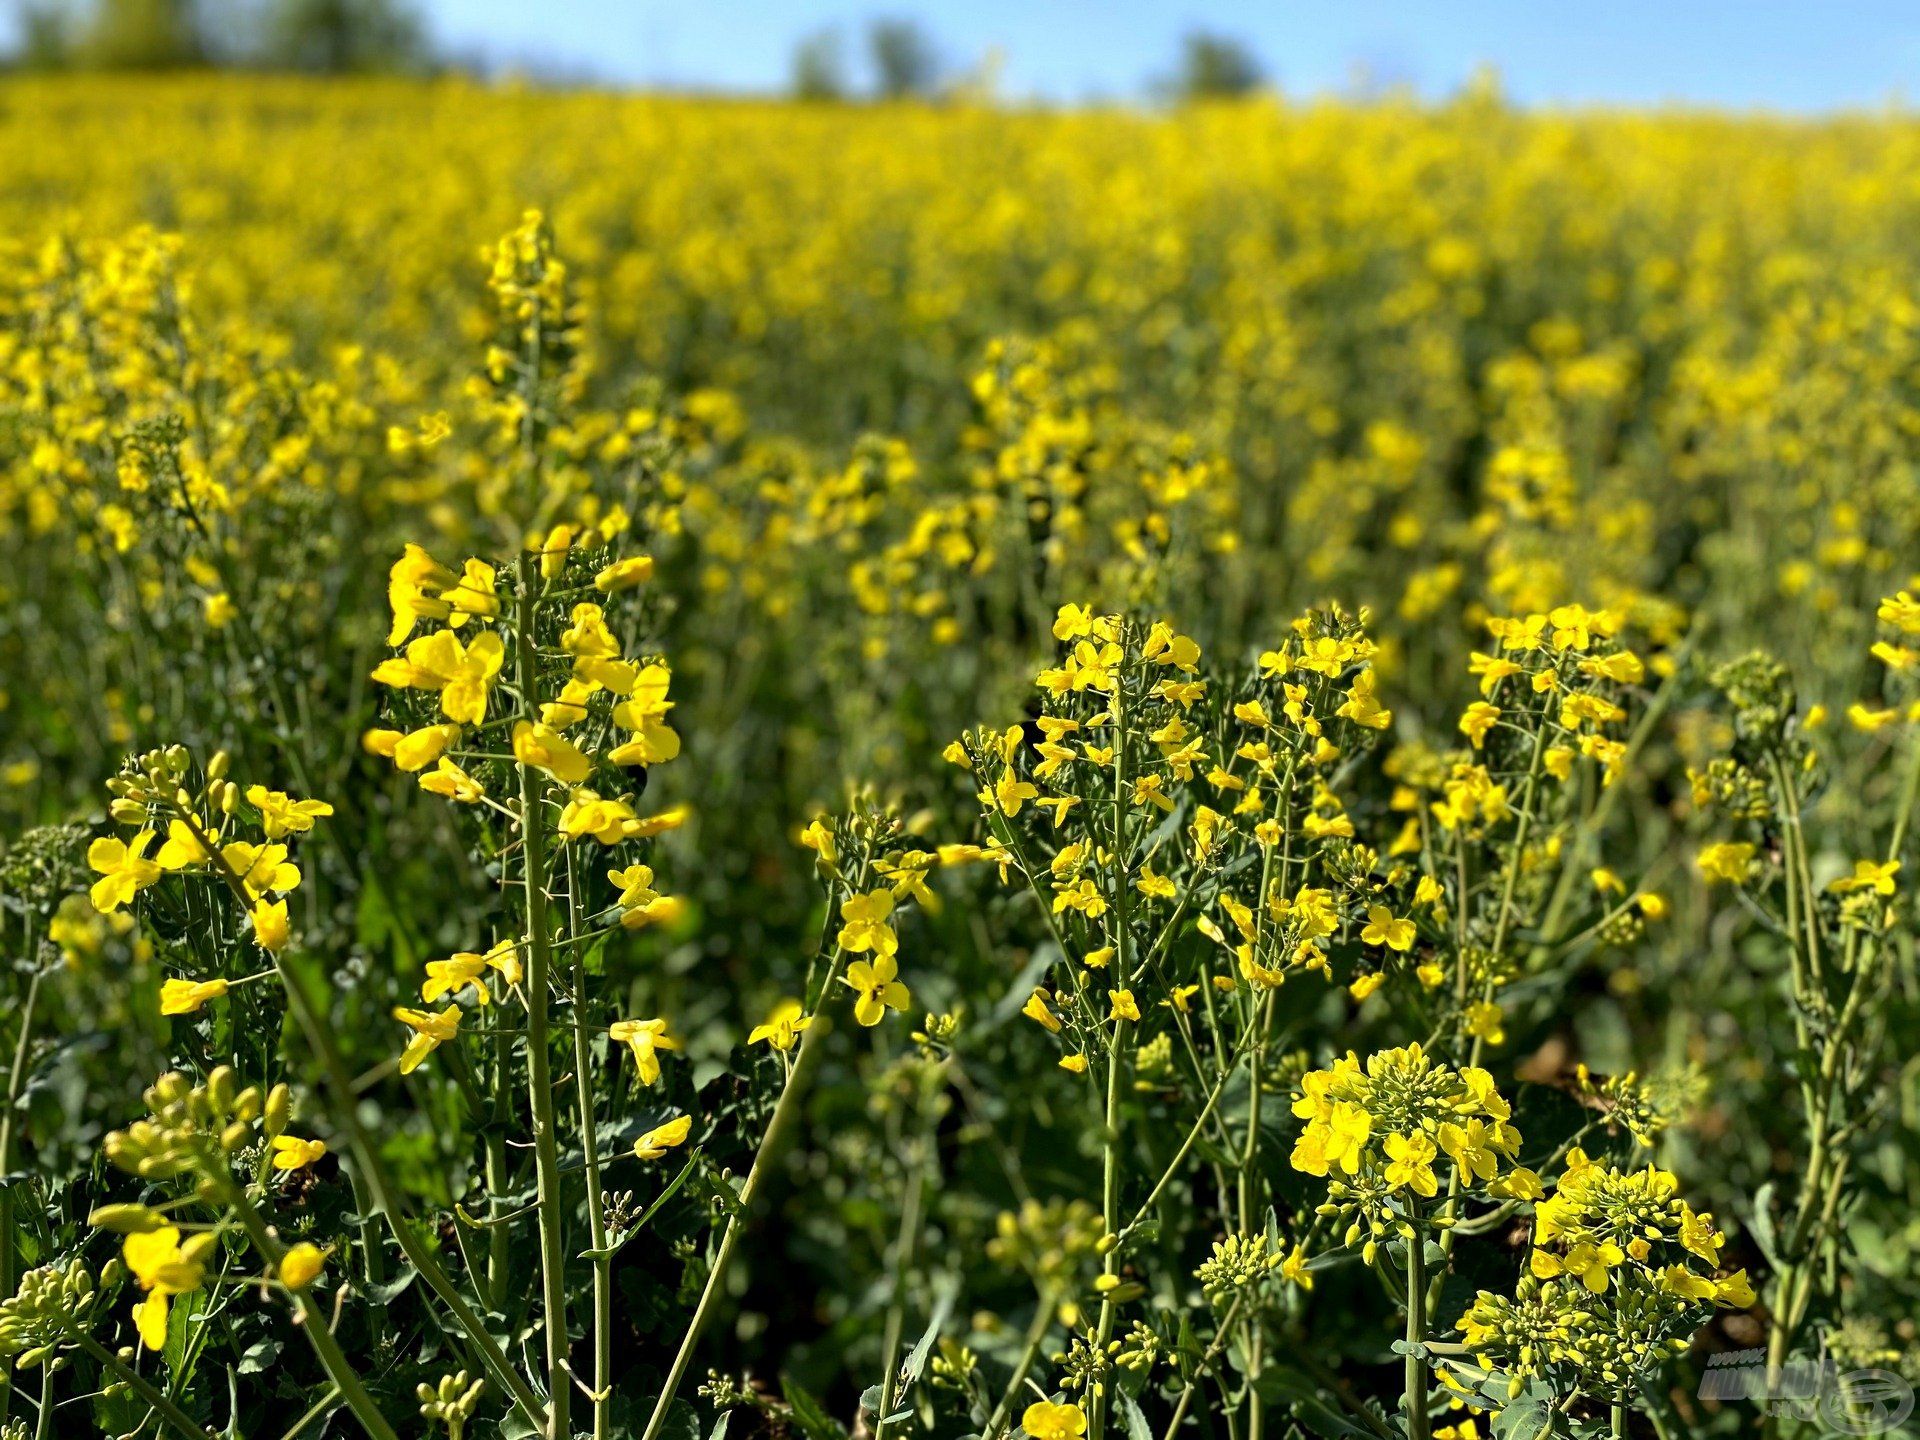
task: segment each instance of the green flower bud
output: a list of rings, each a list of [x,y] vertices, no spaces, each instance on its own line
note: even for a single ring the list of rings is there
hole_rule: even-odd
[[[89,1216],[88,1223],[97,1228],[121,1234],[141,1233],[159,1228],[166,1222],[162,1217],[145,1205],[129,1203],[108,1205],[96,1208]]]

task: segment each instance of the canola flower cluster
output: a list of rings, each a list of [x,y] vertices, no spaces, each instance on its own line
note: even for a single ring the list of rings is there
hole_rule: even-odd
[[[1743,1269],[1716,1277],[1725,1238],[1707,1214],[1697,1212],[1679,1196],[1676,1177],[1650,1165],[1636,1172],[1593,1161],[1575,1147],[1551,1196],[1536,1201],[1530,1269],[1511,1297],[1482,1291],[1458,1322],[1465,1344],[1483,1369],[1502,1378],[1509,1399],[1537,1378],[1548,1381],[1556,1398],[1574,1392],[1622,1402],[1639,1393],[1671,1352],[1684,1351],[1692,1334],[1716,1306],[1742,1308],[1754,1303],[1754,1292]]]
[[[1512,1167],[1504,1178],[1499,1171],[1520,1150],[1521,1136],[1510,1122],[1512,1112],[1487,1071],[1473,1066],[1460,1071],[1433,1065],[1418,1045],[1371,1055],[1364,1065],[1351,1052],[1330,1069],[1308,1072],[1293,1112],[1307,1121],[1290,1158],[1295,1169],[1316,1176],[1341,1175],[1332,1188],[1335,1196],[1381,1197],[1403,1192],[1409,1200],[1434,1197],[1440,1190],[1434,1164],[1443,1154],[1464,1186],[1487,1182],[1493,1194],[1539,1193],[1539,1178],[1524,1167]]]

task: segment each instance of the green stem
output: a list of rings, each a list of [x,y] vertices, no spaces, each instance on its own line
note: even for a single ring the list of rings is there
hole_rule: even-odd
[[[891,1296],[883,1345],[883,1367],[879,1413],[875,1426],[875,1440],[885,1440],[888,1417],[895,1407],[896,1374],[902,1334],[908,1277],[919,1234],[927,1166],[927,1142],[925,1136],[914,1147],[909,1185],[903,1206],[900,1234],[895,1249]]]
[[[1238,1294],[1222,1317],[1215,1337],[1196,1368],[1193,1377],[1184,1385],[1168,1424],[1163,1432],[1162,1440],[1171,1440],[1178,1430],[1197,1391],[1200,1380],[1208,1371],[1212,1362],[1226,1342],[1226,1337],[1231,1334],[1243,1297]],[[994,1440],[990,1433],[987,1440]]]
[[[11,1175],[14,1167],[13,1146],[14,1121],[24,1075],[43,972],[36,965],[31,974],[8,1080],[4,1113],[0,1113],[0,1177]],[[13,1185],[0,1185],[0,1296],[13,1296],[16,1284],[16,1238]],[[11,1395],[11,1369],[0,1375],[0,1419],[6,1415]],[[31,959],[34,953],[32,926],[30,921],[26,928],[25,954]]]
[[[326,1315],[307,1290],[290,1292],[302,1328],[328,1376],[364,1430],[376,1440],[399,1440],[395,1431],[379,1411],[329,1327]],[[213,1182],[223,1201],[236,1214],[254,1249],[270,1271],[276,1274],[286,1251],[258,1211],[253,1206],[218,1156],[203,1156],[202,1174]]]
[[[1887,859],[1892,860],[1899,859],[1908,826],[1920,795],[1920,743],[1915,743],[1911,754],[1900,806],[1890,840]]]
[[[1125,1234],[1137,1227],[1152,1209],[1185,1160],[1213,1112],[1233,1071],[1237,1066],[1239,1057],[1235,1056],[1233,1062],[1223,1073],[1213,1087],[1204,1105],[1184,1139],[1144,1202],[1140,1206],[1134,1218],[1121,1233]]]
[[[1406,1242],[1406,1276],[1407,1280],[1404,1379],[1408,1440],[1429,1440],[1426,1364],[1417,1352],[1425,1339],[1425,1312],[1426,1290],[1424,1244],[1424,1231],[1416,1222]]]
[[[1131,972],[1131,914],[1126,815],[1128,774],[1125,699],[1126,677],[1123,669],[1116,674],[1111,699],[1114,745],[1113,841],[1115,938],[1114,973],[1123,986]],[[1102,1162],[1103,1276],[1117,1279],[1119,1262],[1120,1108],[1124,1053],[1131,1022],[1117,1017],[1109,1040],[1107,1082],[1102,1128]],[[1103,1440],[1111,1402],[1105,1382],[1093,1387],[1089,1440]],[[1103,1353],[1115,1321],[1115,1305],[1103,1295],[1096,1328],[1095,1349]]]
[[[1254,1233],[1254,1217],[1261,1199],[1258,1164],[1262,1101],[1261,1063],[1265,1042],[1274,1011],[1278,991],[1269,991],[1260,1009],[1249,1061],[1249,1089],[1248,1128],[1241,1160],[1238,1188],[1240,1232],[1247,1237]],[[1259,1440],[1264,1426],[1264,1409],[1256,1386],[1263,1367],[1263,1331],[1259,1310],[1253,1307],[1247,1314],[1248,1440]]]
[[[148,1404],[156,1414],[189,1440],[215,1440],[211,1433],[202,1427],[152,1384],[87,1334],[76,1331],[70,1333],[76,1345]]]
[[[1008,1420],[1023,1383],[1030,1372],[1053,1318],[1055,1302],[1049,1294],[1040,1293],[1037,1297],[1035,1314],[1026,1335],[1023,1349],[1001,1398],[982,1432],[986,1440],[999,1440],[1001,1428]]]
[[[1605,788],[1586,823],[1577,829],[1537,934],[1542,938],[1534,953],[1537,959],[1539,947],[1557,943],[1561,919],[1588,868],[1593,849],[1628,788],[1621,782]],[[1673,666],[1629,735],[1621,762],[1622,772],[1631,772],[1644,748],[1673,701],[1687,672],[1687,662],[1706,631],[1705,618],[1699,618],[1673,654]]]
[[[611,1418],[612,1254],[608,1246],[592,1072],[592,1056],[585,999],[587,978],[583,958],[576,949],[572,959],[574,1064],[579,1121],[582,1137],[593,1274],[593,1328],[594,1380],[593,1384],[594,1440],[609,1440]],[[571,851],[567,855],[569,933],[577,933],[579,913],[576,869]]]
[[[373,1202],[407,1259],[443,1304],[479,1354],[491,1377],[508,1393],[530,1423],[544,1426],[545,1407],[510,1362],[439,1263],[406,1222],[379,1153],[359,1120],[356,1087],[322,1017],[282,954],[274,954],[274,962],[297,1025],[318,1062],[334,1103],[329,1114],[346,1136],[349,1152]],[[189,807],[176,810],[243,905],[251,906],[244,885]]]
[[[488,1215],[490,1220],[484,1294],[488,1306],[496,1312],[505,1312],[510,1274],[510,1232],[500,1221],[506,1210],[506,1198],[512,1189],[506,1142],[506,1129],[509,1118],[510,1049],[508,1039],[501,1031],[501,1018],[497,1012],[492,1020],[493,1062],[490,1075],[493,1098],[493,1115],[484,1138],[486,1183],[488,1192]],[[480,1291],[481,1277],[475,1277],[475,1291]]]
[[[528,1088],[535,1157],[549,1413],[548,1440],[568,1440],[571,1382],[569,1372],[562,1204],[550,1050],[551,946],[546,909],[548,872],[541,776],[535,767],[522,763],[519,768],[525,917],[528,945],[526,996]],[[539,581],[537,555],[523,550],[519,562],[519,594],[516,607],[516,677],[527,722],[538,722],[540,704],[536,658],[533,652],[533,604]]]
[[[657,1440],[694,1351],[714,1313],[742,1231],[787,1133],[797,1121],[801,1098],[824,1054],[822,1012],[844,955],[837,949],[820,992],[823,1001],[802,1037],[799,1054],[785,1084],[724,1231],[694,1313],[668,1371],[640,1440]]]
[[[281,1438],[281,1440],[296,1440],[311,1424],[338,1404],[341,1398],[337,1387],[329,1386],[317,1401],[298,1419]]]

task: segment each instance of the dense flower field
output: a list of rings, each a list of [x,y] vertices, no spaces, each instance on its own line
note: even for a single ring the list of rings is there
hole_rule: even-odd
[[[1920,126],[1896,116],[1801,123],[1674,114],[1523,114],[1483,91],[1441,107],[1250,102],[1155,113],[698,101],[434,84],[192,79],[0,85],[0,1076],[0,1435],[746,1437],[1488,1440],[1892,1430],[1920,1372],[1920,1007],[1910,903],[1920,765]]]

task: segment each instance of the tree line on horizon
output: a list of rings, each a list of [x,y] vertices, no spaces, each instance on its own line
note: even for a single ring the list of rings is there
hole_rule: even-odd
[[[252,68],[328,74],[425,73],[474,68],[436,46],[419,12],[405,0],[20,0],[17,42],[9,66],[24,71],[155,71],[214,68]],[[928,99],[991,88],[997,60],[991,56],[969,71],[954,68],[921,23],[887,16],[869,21],[861,38],[868,83],[855,82],[843,32],[826,27],[798,42],[791,61],[789,91],[795,99],[814,102]],[[1241,95],[1257,89],[1267,80],[1264,68],[1247,44],[1227,36],[1197,30],[1185,35],[1174,73],[1153,83],[1154,92],[1173,100]]]

